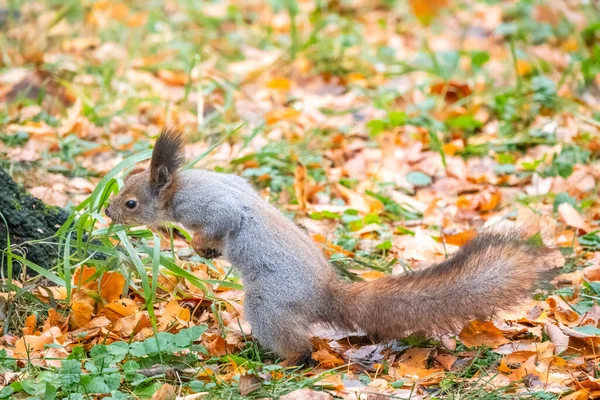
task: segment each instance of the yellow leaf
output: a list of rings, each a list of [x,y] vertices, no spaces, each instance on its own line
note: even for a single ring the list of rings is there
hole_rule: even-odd
[[[274,124],[279,121],[284,120],[293,120],[297,118],[300,114],[300,112],[294,109],[288,107],[282,109],[274,110],[266,113],[264,117],[266,124],[270,125]]]
[[[517,72],[519,76],[524,76],[530,74],[533,69],[532,65],[528,61],[520,59],[518,59],[516,65]]]
[[[291,87],[291,83],[289,79],[281,77],[277,77],[272,79],[265,85],[269,88],[279,90],[289,90]]]

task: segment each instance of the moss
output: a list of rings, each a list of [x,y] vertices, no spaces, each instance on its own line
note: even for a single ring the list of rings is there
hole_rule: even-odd
[[[2,192],[0,199],[0,210],[7,222],[8,227],[5,226],[4,221],[0,219],[0,249],[6,249],[7,245],[6,235],[7,227],[12,245],[17,245],[30,241],[52,237],[60,226],[65,222],[68,216],[67,212],[60,208],[46,205],[40,200],[28,194],[24,188],[13,180],[7,172],[0,168],[0,185]],[[53,267],[59,254],[55,245],[48,244],[26,244],[21,246],[27,259],[45,268]],[[6,265],[5,257],[2,253],[2,265]]]

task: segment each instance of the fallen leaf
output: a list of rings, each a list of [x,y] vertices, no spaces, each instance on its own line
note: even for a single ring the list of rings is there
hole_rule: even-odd
[[[112,271],[108,271],[103,274],[100,283],[100,294],[105,301],[110,302],[118,300],[122,295],[125,284],[125,279],[121,273]]]
[[[306,388],[298,389],[287,394],[279,397],[280,400],[333,400],[333,396],[327,393],[322,391],[317,391],[312,389]]]
[[[567,225],[575,228],[580,229],[586,232],[590,232],[592,230],[588,224],[584,220],[574,207],[570,204],[565,202],[566,203],[561,203],[558,207],[558,211],[561,218]]]
[[[552,324],[546,323],[544,327],[546,333],[555,346],[554,354],[558,355],[568,349],[569,345],[569,337],[565,334],[563,332],[558,326]]]
[[[170,385],[171,384],[164,383],[152,396],[152,400],[176,400],[177,396],[177,392],[174,386]]]
[[[244,374],[240,376],[239,381],[240,394],[243,396],[246,396],[251,393],[260,388],[261,384],[261,379],[257,375],[251,374]]]
[[[459,338],[466,347],[488,346],[494,348],[499,346],[508,342],[508,340],[503,336],[501,331],[490,321],[483,322],[478,320],[473,320],[466,326],[462,330],[459,335]]]
[[[31,314],[26,318],[24,326],[22,330],[23,335],[33,335],[35,331],[36,324],[37,322],[35,314]]]
[[[325,368],[331,369],[345,364],[344,360],[338,355],[325,349],[322,349],[312,353],[312,358]]]

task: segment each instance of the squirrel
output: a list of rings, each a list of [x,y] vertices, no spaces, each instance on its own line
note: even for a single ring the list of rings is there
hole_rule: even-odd
[[[347,283],[340,278],[308,234],[260,196],[246,180],[236,175],[195,169],[180,170],[184,158],[183,135],[175,130],[163,130],[156,142],[148,170],[135,171],[125,178],[122,188],[106,209],[106,215],[115,222],[150,226],[166,222],[176,222],[195,234],[191,245],[202,256],[216,258],[222,254],[240,274],[245,288],[245,314],[251,326],[253,336],[261,346],[273,351],[284,360],[310,358],[312,350],[310,327],[318,324],[350,331],[360,330],[377,341],[399,339],[416,332],[439,334],[459,329],[471,319],[488,319],[495,310],[509,309],[532,293],[541,273],[554,265],[556,250],[526,240],[518,230],[484,231],[459,249],[456,254],[442,262],[420,270],[381,278],[369,282]]]

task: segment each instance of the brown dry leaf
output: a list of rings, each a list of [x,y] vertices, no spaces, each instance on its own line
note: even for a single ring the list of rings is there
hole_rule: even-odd
[[[409,349],[400,357],[399,362],[400,362],[406,365],[421,368],[426,368],[427,363],[431,353],[435,349],[431,348],[418,348],[414,347]]]
[[[100,294],[105,301],[110,302],[118,300],[121,296],[123,292],[125,285],[125,279],[121,273],[112,271],[103,273],[100,283]]]
[[[379,200],[365,194],[361,194],[345,187],[339,183],[336,188],[346,203],[354,209],[366,214],[375,214],[379,213],[383,211],[384,207],[383,203]]]
[[[256,390],[260,388],[262,380],[256,375],[252,374],[242,374],[239,379],[239,387],[241,396],[246,396]]]
[[[333,400],[333,396],[332,396],[326,392],[322,391],[317,391],[312,389],[306,388],[298,389],[278,398],[281,400]]]
[[[571,204],[564,202],[566,203],[561,203],[558,207],[558,211],[561,218],[567,225],[575,228],[580,229],[586,232],[590,232],[592,229],[588,224],[575,209]]]
[[[207,343],[205,345],[208,351],[211,356],[221,356],[229,354],[227,347],[228,347],[225,339],[220,336],[216,335],[214,338]]]
[[[466,326],[462,330],[459,335],[459,338],[466,347],[488,346],[494,348],[506,343],[509,342],[502,334],[502,332],[490,321],[483,322],[478,320],[473,320]]]
[[[23,335],[33,335],[35,331],[36,324],[37,322],[35,314],[31,314],[26,318],[24,326],[22,330]]]
[[[454,81],[448,82],[442,82],[432,85],[430,89],[432,94],[442,95],[443,93],[446,103],[452,104],[459,100],[472,94],[472,91],[468,84]]]
[[[575,325],[580,320],[580,316],[562,299],[555,295],[554,295],[547,298],[546,302],[547,302],[556,319],[563,324],[568,325]]]
[[[557,355],[561,354],[564,351],[568,349],[569,345],[569,337],[565,334],[563,332],[558,326],[552,324],[546,323],[544,326],[545,331],[550,339],[555,345],[554,354]]]
[[[600,265],[591,265],[593,266],[585,267],[583,270],[583,274],[588,281],[600,281]]]
[[[174,386],[170,385],[171,384],[164,383],[154,394],[152,397],[152,400],[176,400],[177,396],[177,392]]]
[[[446,371],[450,371],[452,370],[452,366],[457,360],[459,358],[451,354],[441,354],[434,357],[434,358]]]
[[[316,361],[323,367],[329,369],[337,367],[345,364],[344,360],[337,354],[331,352],[326,349],[322,349],[312,353],[312,358]]]

